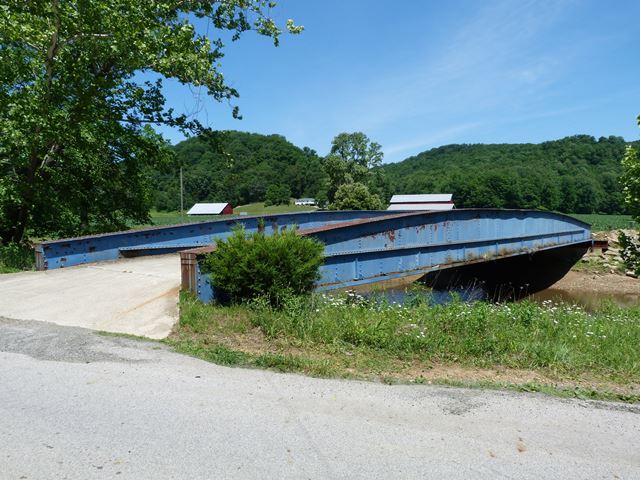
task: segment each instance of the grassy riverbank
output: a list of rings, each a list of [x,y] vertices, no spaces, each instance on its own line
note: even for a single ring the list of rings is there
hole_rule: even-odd
[[[530,390],[551,390],[563,394],[639,401],[640,397],[640,308],[623,309],[609,305],[589,314],[578,307],[548,303],[541,305],[529,302],[500,305],[481,303],[468,304],[460,303],[432,306],[418,300],[407,306],[363,301],[351,295],[337,298],[316,296],[309,301],[293,297],[280,312],[259,302],[250,306],[223,307],[202,305],[186,296],[181,299],[181,320],[168,342],[179,351],[221,364],[261,367],[317,375],[381,380],[389,382],[441,383],[509,387]]]

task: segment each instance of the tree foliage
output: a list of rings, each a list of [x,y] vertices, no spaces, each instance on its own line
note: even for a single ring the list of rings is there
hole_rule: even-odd
[[[206,20],[219,35],[226,35],[235,41],[248,29],[269,37],[277,44],[282,31],[268,15],[273,2],[266,0],[157,0],[153,1],[113,0],[7,0],[0,5],[0,240],[21,241],[27,229],[37,236],[81,233],[124,227],[126,222],[146,221],[151,200],[148,170],[169,159],[169,152],[164,142],[144,126],[151,124],[163,124],[189,131],[202,130],[198,123],[165,107],[161,79],[168,78],[186,84],[202,86],[214,100],[233,100],[239,93],[227,84],[218,68],[225,47],[223,41],[197,33],[194,22],[198,19]],[[286,28],[296,34],[302,29],[288,20]],[[232,115],[240,116],[235,107]]]
[[[338,210],[382,210],[384,207],[378,195],[372,194],[364,184],[356,182],[354,183],[346,183],[340,186],[336,192],[334,200],[331,204],[331,209]]]
[[[331,209],[373,209],[382,208],[382,202],[380,196],[385,197],[390,196],[388,185],[382,170],[373,171],[382,164],[383,156],[380,143],[372,142],[362,131],[352,133],[341,133],[333,139],[330,152],[324,159],[323,163],[327,178],[326,185],[321,197],[326,197]],[[363,208],[357,208],[356,205],[363,205]],[[376,208],[369,208],[375,204]],[[349,205],[354,207],[345,207]]]
[[[619,137],[603,137],[597,140],[589,136],[581,135],[538,144],[466,145],[449,145],[429,150],[399,163],[379,165],[364,171],[356,168],[351,171],[362,172],[362,176],[355,175],[371,194],[377,195],[384,204],[393,193],[427,193],[452,192],[458,207],[539,208],[575,213],[626,213],[631,207],[625,205],[620,178],[622,172],[621,159],[628,143]],[[175,155],[184,168],[186,204],[207,200],[230,202],[235,205],[266,200],[266,189],[273,184],[288,185],[294,197],[313,197],[328,204],[329,184],[339,183],[332,195],[334,201],[339,186],[354,179],[342,155],[329,155],[322,159],[310,148],[299,148],[277,135],[263,135],[238,132],[218,132],[213,142],[209,137],[190,138],[174,147]],[[164,172],[154,174],[156,208],[174,210],[179,208],[179,174],[177,166]]]
[[[394,193],[453,193],[457,207],[527,208],[555,210],[570,213],[625,213],[627,209],[624,204],[622,190],[619,180],[622,171],[620,160],[624,154],[627,143],[621,137],[602,137],[598,140],[585,134],[539,144],[449,145],[432,149],[395,164],[387,164],[382,167],[393,186]]]
[[[299,236],[293,228],[275,232],[270,237],[259,231],[247,236],[243,228],[236,228],[229,238],[217,242],[216,250],[207,256],[204,265],[210,276],[212,284],[222,301],[240,302],[254,299],[258,297],[266,297],[272,305],[277,306],[286,296],[304,294],[311,291],[319,277],[319,269],[323,261],[324,245],[316,239]]]
[[[272,184],[267,188],[265,202],[265,206],[276,205],[288,205],[290,201],[291,196],[291,192],[290,188],[286,185],[280,184]]]
[[[265,201],[269,185],[283,185],[290,189],[289,197],[314,196],[323,184],[325,176],[320,159],[312,149],[298,148],[279,135],[264,135],[232,131],[218,132],[212,142],[210,137],[194,137],[180,143],[174,147],[177,163],[183,166],[185,197],[185,205],[203,201],[218,202],[228,202],[235,206],[255,202]],[[157,209],[171,211],[179,209],[179,169],[177,164],[156,172],[154,178],[156,186],[154,204]]]
[[[618,239],[620,247],[620,252],[625,268],[633,272],[637,275],[640,275],[640,239],[637,234],[628,234],[623,231],[618,231]]]
[[[640,155],[637,146],[628,145],[622,161],[623,173],[621,181],[622,181],[624,198],[630,212],[635,217],[636,221],[640,220]],[[637,119],[640,126],[640,115]]]

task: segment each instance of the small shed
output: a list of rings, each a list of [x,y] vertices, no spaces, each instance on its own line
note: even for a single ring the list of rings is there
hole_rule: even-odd
[[[455,206],[452,200],[452,194],[412,194],[410,195],[394,195],[391,199],[390,204],[387,210],[392,211],[441,211],[453,209]]]
[[[233,214],[233,207],[228,203],[197,203],[186,213],[189,215],[224,215]]]

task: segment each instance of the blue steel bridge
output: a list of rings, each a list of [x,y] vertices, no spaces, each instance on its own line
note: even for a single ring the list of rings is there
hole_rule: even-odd
[[[589,225],[569,216],[555,213],[529,210],[460,209],[440,212],[334,211],[326,211],[230,218],[180,225],[157,227],[43,242],[36,246],[36,263],[39,270],[60,268],[127,257],[181,252],[181,287],[193,293],[204,302],[211,302],[217,295],[201,268],[204,256],[215,248],[215,241],[228,237],[235,225],[242,225],[248,233],[260,230],[268,234],[282,228],[297,228],[299,234],[314,237],[325,244],[325,259],[316,288],[320,291],[348,288],[405,278],[420,278],[428,285],[438,289],[481,284],[490,296],[519,296],[546,288],[561,278],[593,244]]]

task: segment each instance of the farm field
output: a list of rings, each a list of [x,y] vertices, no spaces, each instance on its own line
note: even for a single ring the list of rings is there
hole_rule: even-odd
[[[571,216],[592,225],[592,231],[596,232],[623,229],[638,229],[639,225],[633,221],[630,215],[620,215],[598,214],[568,214]]]
[[[274,205],[266,207],[263,202],[258,202],[240,206],[234,208],[234,213],[245,213],[249,215],[266,214],[292,213],[297,212],[313,211],[317,208],[310,206],[298,206],[293,204],[285,205]]]
[[[297,212],[312,211],[315,207],[290,205],[281,205],[265,207],[263,202],[258,202],[234,207],[234,215],[221,216],[215,215],[193,216],[189,216],[185,214],[181,216],[179,212],[161,212],[154,210],[150,211],[151,223],[143,226],[154,226],[171,225],[220,219],[234,217],[240,214],[255,215],[265,214],[265,215]]]

